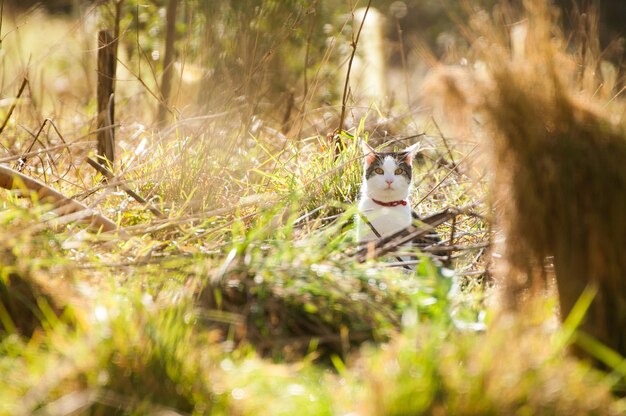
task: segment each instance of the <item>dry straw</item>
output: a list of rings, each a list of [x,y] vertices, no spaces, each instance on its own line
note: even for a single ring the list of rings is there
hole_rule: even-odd
[[[602,69],[611,67],[593,54],[596,44],[591,24],[580,25],[588,31],[573,37],[577,42],[568,42],[557,25],[558,13],[542,1],[526,1],[522,19],[514,19],[515,13],[504,7],[496,8],[492,16],[485,13],[475,14],[468,28],[475,55],[473,64],[458,68],[439,68],[428,84],[442,97],[448,113],[462,114],[465,128],[488,138],[486,147],[494,174],[494,199],[499,223],[506,235],[505,255],[508,267],[501,274],[509,303],[517,305],[530,288],[543,287],[546,280],[546,259],[553,260],[562,316],[566,317],[587,287],[598,290],[581,329],[626,356],[626,217],[626,127],[624,117],[625,101],[602,80]]]

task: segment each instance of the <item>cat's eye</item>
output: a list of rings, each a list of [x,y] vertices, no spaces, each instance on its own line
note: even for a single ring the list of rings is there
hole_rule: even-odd
[[[378,167],[379,168],[375,168],[374,171],[375,173],[380,175],[384,174],[384,170],[382,168]]]
[[[404,170],[401,168],[397,168],[394,173],[396,175],[400,175],[404,173]]]

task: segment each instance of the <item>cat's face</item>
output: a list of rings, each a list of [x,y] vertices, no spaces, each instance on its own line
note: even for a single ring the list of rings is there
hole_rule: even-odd
[[[367,196],[374,199],[386,202],[406,199],[408,196],[412,178],[412,164],[413,158],[418,149],[418,143],[399,152],[378,153],[366,143],[362,141],[362,145],[364,156],[364,180],[363,193]]]

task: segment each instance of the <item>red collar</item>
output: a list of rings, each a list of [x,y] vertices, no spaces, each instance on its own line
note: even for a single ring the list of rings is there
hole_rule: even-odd
[[[389,207],[393,207],[401,205],[405,206],[407,205],[407,201],[405,200],[400,200],[387,202],[379,201],[375,199],[372,199],[372,201],[379,205]]]

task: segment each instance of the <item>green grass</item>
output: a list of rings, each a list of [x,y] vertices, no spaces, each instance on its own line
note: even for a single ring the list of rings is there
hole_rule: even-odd
[[[497,316],[466,293],[462,297],[439,269],[426,260],[411,274],[373,264],[357,264],[348,257],[354,248],[350,231],[341,229],[351,216],[350,211],[329,224],[292,225],[308,202],[285,194],[283,202],[263,209],[249,220],[237,219],[229,226],[193,241],[193,231],[173,233],[166,241],[143,234],[123,244],[101,241],[95,236],[64,250],[71,238],[67,232],[30,231],[28,224],[38,223],[30,209],[14,206],[4,210],[5,220],[4,247],[18,249],[25,244],[39,255],[22,259],[21,274],[27,280],[31,269],[44,274],[50,287],[56,282],[74,282],[73,313],[38,313],[40,325],[29,339],[5,331],[2,338],[0,411],[11,414],[73,409],[81,414],[147,414],[168,410],[193,414],[339,414],[353,411],[365,414],[396,414],[447,413],[451,414],[574,413],[616,414],[623,407],[610,397],[611,378],[566,355],[560,332],[550,326],[551,305],[537,308],[526,324],[505,316]],[[488,313],[488,332],[467,331],[458,319],[475,322],[477,309]],[[59,260],[63,260],[64,273],[59,273]],[[62,243],[48,245],[50,237]]]

